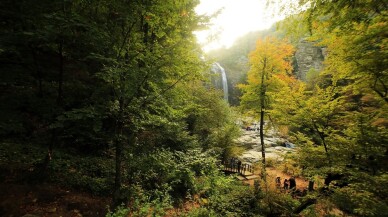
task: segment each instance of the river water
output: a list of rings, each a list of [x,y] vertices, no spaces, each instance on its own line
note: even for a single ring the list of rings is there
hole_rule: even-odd
[[[261,161],[262,156],[261,149],[261,145],[260,140],[259,131],[252,131],[242,130],[242,135],[237,139],[237,143],[246,150],[238,157],[244,162],[254,163]],[[269,130],[265,132],[264,140],[266,156],[266,160],[271,158],[277,161],[282,161],[284,157],[283,156],[287,153],[295,152],[294,145],[286,147],[285,142],[287,141],[275,135],[278,134],[273,130]]]

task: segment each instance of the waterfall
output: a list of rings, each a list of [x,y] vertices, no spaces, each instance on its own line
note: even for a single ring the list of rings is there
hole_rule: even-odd
[[[223,67],[221,67],[219,63],[215,63],[218,68],[220,69],[222,78],[222,86],[224,94],[224,99],[227,103],[228,101],[228,90],[227,79],[225,71]]]

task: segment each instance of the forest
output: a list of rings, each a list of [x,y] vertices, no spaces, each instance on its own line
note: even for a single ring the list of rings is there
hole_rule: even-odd
[[[388,212],[388,22],[388,2],[380,0],[300,0],[296,3],[284,3],[286,18],[268,30],[250,33],[240,38],[230,47],[204,52],[193,33],[210,27],[213,15],[199,15],[195,10],[200,0],[1,0],[0,8],[0,216],[43,217],[47,216],[94,217],[180,216],[184,217],[231,216],[386,216]],[[219,75],[212,70],[216,61],[225,68],[230,96],[225,100],[224,92],[214,84],[214,78]],[[243,156],[248,149],[239,141],[248,134],[258,141],[248,146],[261,154],[257,160],[248,163]],[[279,176],[297,180],[297,186],[286,189],[274,179]],[[277,159],[271,158],[272,145],[288,150]],[[273,145],[266,142],[276,135],[279,139]],[[317,52],[317,58],[306,55],[307,50]],[[268,0],[269,5],[282,1]],[[247,178],[248,169],[252,178]]]

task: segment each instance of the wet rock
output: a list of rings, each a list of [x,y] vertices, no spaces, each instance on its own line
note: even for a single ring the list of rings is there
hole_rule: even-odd
[[[258,132],[244,131],[243,134],[237,141],[238,142],[247,149],[240,157],[241,160],[245,162],[254,163],[261,161],[262,157],[260,137],[258,136]],[[283,156],[288,153],[295,150],[291,148],[284,147],[285,140],[282,138],[276,136],[276,132],[272,130],[268,130],[266,133],[266,136],[264,140],[266,156],[266,160],[267,159],[271,158],[279,161],[283,160]]]

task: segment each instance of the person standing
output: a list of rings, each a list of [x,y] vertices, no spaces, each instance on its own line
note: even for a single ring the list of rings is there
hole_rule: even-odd
[[[295,190],[296,188],[296,183],[295,178],[293,175],[289,180],[289,187],[291,190]]]
[[[286,178],[283,183],[284,190],[288,190],[289,184],[288,180]]]
[[[276,185],[276,187],[277,189],[281,189],[281,181],[280,177],[277,177],[275,181]]]

